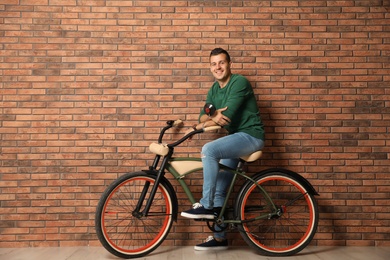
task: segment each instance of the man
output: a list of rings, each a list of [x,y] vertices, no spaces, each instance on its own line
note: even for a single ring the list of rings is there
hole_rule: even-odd
[[[199,123],[192,128],[199,129],[206,127],[218,125],[223,127],[228,131],[228,135],[217,139],[204,145],[201,152],[203,167],[203,174],[204,180],[202,197],[199,203],[195,203],[191,209],[181,213],[181,216],[193,219],[214,219],[214,209],[222,206],[226,196],[226,191],[232,179],[233,175],[223,171],[219,171],[219,162],[224,165],[234,168],[238,165],[239,157],[250,154],[264,147],[264,130],[257,105],[253,90],[248,80],[243,76],[231,73],[231,61],[229,53],[221,48],[217,48],[211,51],[210,58],[210,69],[216,80],[209,91],[207,95],[206,103],[212,103],[217,109],[216,113],[210,117],[202,111],[199,117]],[[228,245],[224,232],[217,232],[204,243],[195,246],[195,250],[226,249]]]

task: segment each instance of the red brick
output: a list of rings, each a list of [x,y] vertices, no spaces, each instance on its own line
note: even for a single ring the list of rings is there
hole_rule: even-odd
[[[389,246],[385,237],[388,216],[389,144],[388,137],[389,105],[387,88],[389,80],[388,51],[388,16],[383,8],[373,7],[366,1],[269,1],[191,1],[70,1],[64,7],[59,0],[7,1],[3,4],[3,10],[0,14],[2,23],[0,59],[1,140],[2,188],[0,192],[3,223],[15,226],[2,228],[8,234],[1,237],[0,247],[99,245],[94,234],[93,219],[94,208],[106,185],[119,175],[129,171],[145,169],[153,158],[146,147],[155,140],[165,120],[181,118],[192,124],[197,120],[199,109],[213,80],[208,69],[209,50],[220,45],[232,53],[233,71],[247,76],[254,88],[267,131],[267,139],[262,162],[247,166],[252,171],[276,166],[298,171],[309,179],[320,192],[319,207],[330,212],[322,212],[319,230],[313,242],[317,245]],[[202,239],[208,230],[204,225],[180,219],[164,245],[192,245]],[[201,144],[214,137],[205,135],[177,149],[177,155],[199,156]],[[190,182],[199,198],[202,184],[199,173]],[[234,245],[244,245],[237,232],[228,235]],[[176,186],[182,209],[189,205],[180,189]],[[363,207],[368,208],[375,215],[363,213]],[[175,139],[179,135],[170,135],[168,140]]]

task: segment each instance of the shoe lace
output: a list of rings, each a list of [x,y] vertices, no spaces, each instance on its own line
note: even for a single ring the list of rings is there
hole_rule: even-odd
[[[200,203],[196,202],[198,203],[194,203],[192,207],[194,208],[192,209],[196,209],[202,207],[203,207]]]
[[[208,242],[215,239],[214,238],[213,236],[208,236],[205,241],[206,242]]]

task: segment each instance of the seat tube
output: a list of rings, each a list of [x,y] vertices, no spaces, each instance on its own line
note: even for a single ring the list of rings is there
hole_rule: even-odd
[[[231,194],[234,188],[237,177],[238,174],[232,171],[231,173],[234,174],[234,175],[231,182],[227,192],[225,200],[220,213],[220,216],[217,217],[222,217],[224,213],[226,208]]]

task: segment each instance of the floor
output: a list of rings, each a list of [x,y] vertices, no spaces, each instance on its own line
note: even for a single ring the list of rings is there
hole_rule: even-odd
[[[242,259],[249,260],[277,259],[284,260],[314,260],[318,259],[325,260],[329,259],[354,260],[384,260],[390,259],[390,247],[309,247],[293,257],[274,258],[256,255],[251,249],[245,247],[235,248],[229,248],[228,250],[216,252],[206,251],[201,252],[193,250],[193,247],[161,247],[149,255],[138,259],[157,260],[193,260],[197,259],[206,260],[215,260],[219,259],[228,260]],[[105,259],[109,260],[120,259],[108,253],[103,247],[63,247],[61,248],[0,248],[0,260],[101,260]]]

